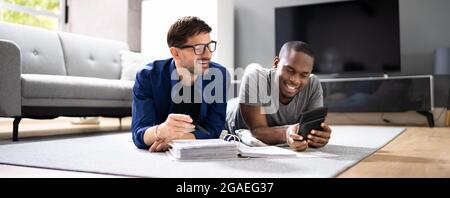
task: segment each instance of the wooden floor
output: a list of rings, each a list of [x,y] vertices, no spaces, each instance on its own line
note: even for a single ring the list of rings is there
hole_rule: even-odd
[[[440,128],[410,127],[402,134],[387,145],[372,155],[363,160],[359,163],[338,176],[342,178],[347,177],[441,177],[450,178],[450,128]]]
[[[112,131],[129,130],[131,123],[131,118],[129,117],[123,118],[120,126],[118,118],[107,118],[99,117],[99,124],[81,124],[83,125],[72,124],[72,122],[79,121],[79,118],[63,117],[58,118],[49,120],[28,119],[24,119],[20,122],[19,129],[19,138],[34,137],[56,135],[64,135],[77,133],[108,132]],[[0,118],[0,139],[11,139],[12,133],[13,119],[7,118]]]
[[[339,178],[358,177],[450,177],[450,128],[408,127],[406,131],[377,152],[358,163],[338,176]],[[48,135],[54,131],[59,135],[61,134],[98,131],[101,132],[122,129],[129,129],[130,119],[128,118],[123,121],[122,127],[119,127],[117,119],[105,118],[101,118],[101,125],[71,125],[67,118],[62,118],[49,124],[49,121],[41,121],[29,120],[24,122],[22,127],[25,131],[21,134],[26,137],[37,135]],[[118,176],[55,170],[7,165],[0,164],[0,177],[116,177]],[[10,138],[10,128],[4,124],[12,120],[0,120],[0,138]]]

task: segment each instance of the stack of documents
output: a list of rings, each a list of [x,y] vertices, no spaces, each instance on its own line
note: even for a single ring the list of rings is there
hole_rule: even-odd
[[[176,159],[183,160],[215,159],[229,159],[241,157],[255,157],[259,158],[270,157],[296,157],[298,153],[288,148],[282,148],[275,146],[271,146],[251,147],[246,145],[239,142],[231,142],[220,139],[198,139],[196,140],[173,140],[170,144],[171,148],[169,150],[168,154],[169,154]]]
[[[220,139],[200,139],[198,140],[174,140],[170,143],[171,149],[170,147],[169,152],[175,159],[184,160],[212,159],[223,159],[238,158],[238,152],[236,142],[230,142]]]

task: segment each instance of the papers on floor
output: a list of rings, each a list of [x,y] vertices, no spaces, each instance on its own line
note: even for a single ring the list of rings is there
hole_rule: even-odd
[[[251,147],[241,143],[233,141],[231,142],[220,139],[203,139],[199,140],[173,140],[170,144],[171,147],[168,152],[173,158],[180,160],[190,160],[213,159],[231,159],[240,157],[263,158],[290,157],[308,158],[315,157],[337,157],[337,155],[316,150],[308,150],[301,152],[294,151],[288,147],[269,146]]]
[[[275,146],[269,146],[251,147],[241,143],[239,145],[238,151],[239,149],[239,155],[242,157],[296,157],[297,154],[298,153],[292,150],[279,147]]]
[[[275,146],[271,146],[251,147],[241,143],[232,141],[232,142],[227,141],[220,139],[204,139],[200,140],[173,140],[170,144],[169,154],[176,159],[183,160],[213,159],[229,159],[241,157],[259,157],[257,158],[266,157],[296,157],[297,153],[289,149],[282,148]]]

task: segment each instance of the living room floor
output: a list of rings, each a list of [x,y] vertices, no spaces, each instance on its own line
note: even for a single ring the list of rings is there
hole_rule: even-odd
[[[450,148],[450,128],[438,127],[433,128],[423,127],[401,126],[407,129],[405,132],[381,149],[363,160],[356,165],[340,174],[338,177],[450,177],[450,157],[447,152]],[[93,124],[77,125],[71,124],[71,121],[77,121],[78,118],[61,117],[53,120],[38,120],[24,119],[20,125],[20,137],[24,138],[37,136],[60,135],[79,133],[98,133],[116,131],[130,130],[131,119],[130,117],[122,119],[122,126],[120,126],[118,118],[99,118],[100,124],[98,125]],[[123,177],[121,176],[100,174],[58,170],[0,164],[0,177],[89,177]],[[0,139],[5,140],[10,140],[12,124],[13,119],[0,119]]]
[[[22,119],[19,128],[19,136],[20,138],[56,135],[81,134],[82,133],[97,133],[130,130],[131,122],[131,117],[122,118],[122,122],[121,126],[118,118],[110,118],[98,117],[99,124],[72,124],[71,121],[79,121],[79,118],[65,117],[59,117],[59,118],[48,120]],[[43,178],[47,177],[56,178],[93,178],[124,177],[120,176],[90,173],[58,170],[40,168],[17,166],[0,164],[0,177],[32,177]],[[10,140],[12,128],[13,119],[9,118],[0,118],[0,140]]]

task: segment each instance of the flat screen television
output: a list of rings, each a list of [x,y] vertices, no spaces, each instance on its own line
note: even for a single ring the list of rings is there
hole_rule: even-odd
[[[286,42],[293,40],[299,40],[309,43],[314,50],[316,58],[313,73],[320,74],[383,74],[399,72],[401,68],[400,63],[399,8],[398,0],[360,0],[358,1],[348,1],[318,4],[276,8],[275,11],[275,18],[276,52],[278,55],[280,47]]]

